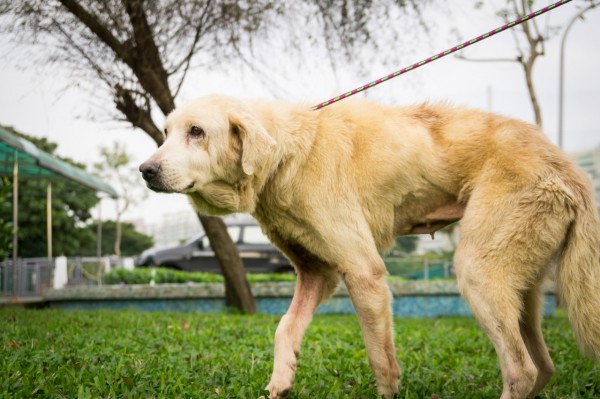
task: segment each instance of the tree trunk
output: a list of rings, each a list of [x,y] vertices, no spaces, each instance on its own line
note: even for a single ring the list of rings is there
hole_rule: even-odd
[[[526,82],[528,91],[533,109],[535,118],[535,121],[538,126],[542,127],[542,118],[541,111],[535,90],[533,82],[533,64],[536,58],[530,58],[530,61],[522,64],[524,68]]]
[[[156,103],[165,116],[175,108],[174,96],[169,87],[168,76],[158,47],[144,11],[143,2],[138,0],[124,0],[124,5],[131,27],[131,37],[124,41],[116,36],[92,13],[85,8],[76,0],[58,0],[61,4],[99,39],[113,51],[113,55],[123,61],[130,69],[146,92]],[[224,275],[227,299],[230,306],[234,306],[247,313],[255,313],[255,305],[237,248],[231,239],[222,220],[218,218],[199,216]],[[131,93],[117,83],[115,87],[115,105],[132,125],[142,129],[160,145],[164,139],[161,131],[154,122],[150,110],[142,108],[136,103]]]
[[[223,220],[217,217],[206,216],[198,214],[201,223],[210,241],[212,249],[213,249],[221,267],[225,280],[226,302],[227,306],[232,306],[241,310],[246,313],[256,313],[256,306],[249,284],[245,276],[244,267],[236,247],[228,233]]]
[[[544,54],[544,37],[539,33],[534,20],[530,21],[524,21],[522,25],[522,29],[527,41],[529,48],[529,53],[527,57],[522,56],[518,58],[524,69],[526,83],[535,118],[535,123],[542,128],[542,119],[541,112],[534,86],[533,79],[533,68],[537,57]],[[532,2],[528,0],[521,0],[520,6],[515,2],[514,4],[516,15],[526,15],[531,13],[531,6]]]
[[[121,257],[121,253],[120,246],[121,248],[122,227],[120,217],[120,215],[118,215],[115,222],[115,236],[114,249],[114,253],[117,257]]]

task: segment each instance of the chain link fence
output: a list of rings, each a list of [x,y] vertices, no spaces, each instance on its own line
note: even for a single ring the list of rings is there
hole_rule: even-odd
[[[384,257],[384,261],[390,275],[413,280],[424,280],[455,277],[453,261],[445,259],[437,259],[433,260],[425,258],[392,257]]]
[[[14,269],[12,260],[6,260],[0,263],[0,292],[2,296],[41,296],[42,290],[52,287],[52,279],[54,267],[53,262],[47,258],[28,258],[24,259],[17,259],[16,270],[16,282],[14,278]]]
[[[46,258],[21,258],[17,260],[16,277],[16,283],[13,278],[14,270],[12,260],[6,260],[0,263],[0,297],[30,297],[41,296],[44,290],[52,288],[60,288],[65,286],[93,286],[102,284],[102,276],[113,268],[118,267],[124,267],[124,258],[94,257],[59,257],[50,260]],[[390,275],[402,277],[408,279],[423,279],[450,278],[455,277],[452,262],[448,260],[432,260],[420,258],[386,257],[384,259]]]
[[[18,258],[16,266],[16,281],[12,260],[7,260],[0,262],[0,297],[30,297],[41,296],[44,290],[52,288],[60,288],[66,285],[73,286],[90,285],[90,286],[102,284],[102,276],[113,268],[122,267],[125,262],[123,258],[95,257],[59,257],[54,259],[42,258]],[[132,267],[134,262],[130,262]]]

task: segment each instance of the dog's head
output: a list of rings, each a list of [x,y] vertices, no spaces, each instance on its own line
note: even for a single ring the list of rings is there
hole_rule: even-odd
[[[270,152],[275,143],[251,108],[242,101],[222,96],[209,96],[188,103],[174,110],[167,118],[164,131],[165,141],[151,157],[140,165],[139,169],[149,188],[159,192],[172,192],[190,194],[193,203],[199,211],[211,214],[222,214],[248,210],[240,208],[240,190],[254,175]]]

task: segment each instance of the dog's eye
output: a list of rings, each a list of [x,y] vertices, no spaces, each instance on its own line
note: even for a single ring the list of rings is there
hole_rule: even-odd
[[[189,135],[192,137],[197,138],[201,138],[205,137],[205,133],[203,129],[197,126],[192,126],[189,131]]]

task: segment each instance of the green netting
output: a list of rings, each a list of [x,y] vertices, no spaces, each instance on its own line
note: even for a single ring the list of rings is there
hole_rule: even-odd
[[[18,161],[19,177],[24,178],[63,179],[74,181],[81,184],[91,189],[109,194],[113,198],[119,197],[117,191],[112,187],[97,177],[88,173],[84,170],[69,164],[47,153],[40,150],[32,143],[0,127],[0,176],[12,176],[15,159]]]

